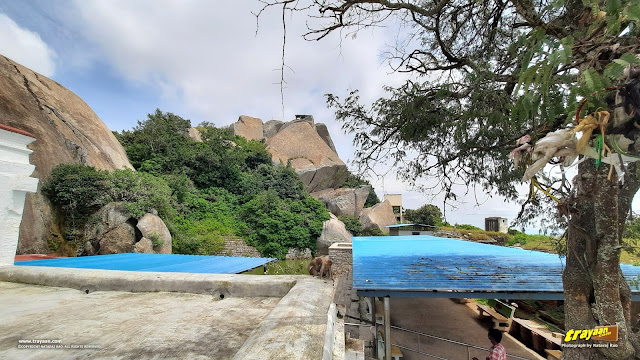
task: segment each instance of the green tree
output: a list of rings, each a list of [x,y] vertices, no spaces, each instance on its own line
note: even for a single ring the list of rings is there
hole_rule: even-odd
[[[339,216],[338,219],[344,223],[346,229],[354,236],[362,236],[363,234],[363,227],[361,223],[358,218],[352,216],[344,215],[343,216]]]
[[[250,245],[256,246],[263,255],[277,257],[283,260],[288,250],[293,248],[303,250],[308,248],[315,252],[316,241],[322,231],[322,223],[329,219],[328,212],[322,203],[310,197],[301,200],[281,199],[274,190],[263,192],[240,208],[240,218],[245,222],[244,233]]]
[[[387,87],[388,95],[369,106],[362,105],[356,90],[343,99],[329,94],[328,100],[346,129],[354,134],[359,162],[370,167],[378,158],[393,159],[407,183],[417,185],[426,179],[435,179],[443,188],[446,202],[457,199],[453,184],[464,184],[514,199],[525,167],[514,170],[508,156],[518,139],[528,134],[534,146],[549,134],[558,130],[564,134],[586,115],[595,115],[596,110],[607,110],[612,117],[607,124],[601,117],[584,121],[597,124],[583,136],[594,147],[614,149],[620,155],[619,137],[604,137],[605,133],[621,135],[634,144],[639,138],[631,117],[639,106],[633,102],[637,92],[639,42],[640,4],[635,0],[473,1],[453,1],[321,0],[297,2],[284,1],[267,2],[265,8],[276,5],[284,11],[306,11],[322,21],[312,21],[306,39],[319,40],[334,32],[350,31],[383,25],[385,20],[392,19],[403,26],[401,33],[407,33],[406,41],[399,40],[390,62],[395,69],[415,75],[397,88]],[[563,359],[630,359],[640,347],[638,336],[632,332],[630,317],[630,290],[620,271],[619,258],[625,219],[633,197],[640,186],[635,162],[625,165],[620,175],[596,164],[600,157],[595,150],[595,159],[581,162],[573,184],[563,177],[549,176],[534,180],[528,206],[536,208],[536,201],[546,192],[558,200],[559,213],[567,222],[567,258],[564,276],[566,327],[580,329],[616,323],[620,328],[618,346],[610,348],[563,349]],[[622,96],[626,111],[617,106],[614,95]],[[636,145],[628,150],[630,155],[639,156]],[[559,154],[554,163],[569,161]],[[530,164],[525,157],[521,163]]]
[[[440,210],[437,206],[430,204],[426,204],[415,210],[409,209],[406,210],[404,217],[407,221],[428,225],[437,226],[442,226],[442,214]]]

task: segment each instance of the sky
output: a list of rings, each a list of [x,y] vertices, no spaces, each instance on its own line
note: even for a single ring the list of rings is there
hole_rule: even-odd
[[[359,89],[363,102],[371,102],[384,95],[383,85],[401,85],[405,75],[392,72],[383,55],[397,40],[399,33],[394,27],[364,29],[355,36],[334,33],[321,41],[305,41],[301,36],[306,29],[305,16],[287,16],[285,85],[283,106],[280,89],[283,31],[281,10],[273,8],[263,13],[257,23],[256,14],[262,7],[258,0],[0,0],[0,53],[56,81],[73,91],[87,103],[111,130],[130,129],[157,108],[190,119],[193,126],[206,121],[221,127],[234,123],[241,114],[256,117],[266,121],[273,119],[289,121],[297,114],[312,114],[316,121],[327,125],[340,157],[352,169],[351,161],[354,157],[353,135],[344,133],[331,110],[326,107],[324,94],[331,93],[344,98],[351,90]],[[455,209],[445,209],[449,223],[465,223],[484,228],[484,217],[499,216],[513,220],[520,206],[489,193],[473,191],[458,202]],[[405,208],[416,209],[427,202],[442,206],[442,196],[417,193],[394,177],[395,170],[385,167],[376,172],[387,174],[383,177],[367,175],[378,195],[402,193]]]

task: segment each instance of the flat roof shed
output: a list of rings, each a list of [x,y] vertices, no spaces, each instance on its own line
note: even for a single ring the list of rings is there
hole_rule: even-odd
[[[424,297],[563,300],[562,274],[565,260],[554,254],[424,235],[413,236],[357,237],[352,238],[353,248],[353,287],[359,296]],[[622,272],[628,281],[640,275],[640,267],[621,264]],[[632,301],[640,301],[640,291],[632,287]]]

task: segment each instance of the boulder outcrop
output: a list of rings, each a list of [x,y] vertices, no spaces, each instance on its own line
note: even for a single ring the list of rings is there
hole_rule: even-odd
[[[93,215],[90,221],[85,225],[84,236],[86,240],[83,248],[78,250],[78,255],[111,254],[125,252],[156,253],[170,254],[172,249],[172,239],[168,229],[162,220],[155,213],[147,213],[138,220],[131,217],[121,203],[114,202],[106,205]]]
[[[241,136],[249,140],[256,140],[260,141],[264,138],[263,129],[263,123],[261,119],[243,115],[241,115],[237,122],[233,123],[231,126],[234,134]]]
[[[156,215],[148,213],[138,220],[137,227],[142,234],[143,238],[149,239],[154,244],[153,249],[155,253],[166,254],[171,254],[172,250],[172,240],[170,232],[162,220]]]
[[[270,120],[263,124],[263,134],[266,139],[267,139],[273,136],[280,130],[284,123],[283,121],[275,120]]]
[[[146,238],[142,238],[141,240],[136,243],[134,247],[134,251],[137,253],[154,253],[153,248],[153,244],[151,240]]]
[[[362,224],[364,229],[370,229],[376,227],[386,233],[390,232],[385,226],[391,225],[397,223],[393,209],[389,201],[386,200],[370,208],[363,209],[359,219]]]
[[[290,162],[292,167],[305,183],[308,191],[312,192],[339,186],[347,176],[347,168],[336,152],[332,150],[318,134],[309,121],[297,121],[282,127],[280,131],[266,141],[267,149],[271,154],[274,163],[286,164]]]
[[[346,215],[356,217],[358,218],[363,209],[371,187],[367,185],[356,188],[350,188],[328,189],[311,193],[312,196],[326,205],[330,212],[337,216],[342,216]]]
[[[315,129],[318,134],[322,139],[333,151],[337,153],[335,146],[329,133],[328,129],[326,125],[322,123],[319,123],[314,125]]]
[[[30,157],[30,163],[36,166],[32,176],[45,180],[55,166],[61,163],[79,163],[93,166],[100,169],[132,168],[127,158],[125,151],[112,133],[84,101],[72,92],[59,84],[5,57],[0,55],[0,123],[30,132],[35,135],[36,141],[28,146],[33,152]],[[33,253],[48,253],[47,241],[60,236],[58,227],[53,220],[51,203],[39,192],[27,195],[20,231],[18,254]]]
[[[321,234],[317,241],[317,253],[320,255],[328,255],[329,248],[333,243],[340,242],[351,242],[352,235],[346,228],[343,222],[338,219],[335,215],[331,214],[329,219],[323,223],[323,229]]]
[[[187,136],[194,141],[198,142],[202,142],[203,141],[199,130],[193,127],[190,127],[188,131]]]
[[[105,235],[114,229],[127,222],[130,218],[128,213],[121,203],[109,203],[101,208],[98,212],[94,214],[85,226],[84,236],[87,242],[84,247],[84,255],[93,255],[101,250],[101,241]],[[79,255],[83,255],[83,249],[79,249]],[[135,242],[135,233],[134,235],[133,242]]]
[[[135,229],[130,223],[123,223],[104,235],[100,241],[100,246],[98,254],[102,255],[122,253],[129,253],[134,251],[135,241]]]

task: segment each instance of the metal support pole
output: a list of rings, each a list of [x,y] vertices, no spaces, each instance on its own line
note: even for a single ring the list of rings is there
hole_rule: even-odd
[[[391,360],[391,339],[390,308],[390,300],[389,296],[385,296],[383,299],[384,313],[384,317],[385,337],[384,341],[385,345],[385,360]]]
[[[377,330],[376,309],[376,297],[369,297],[371,306],[370,310],[371,312],[371,320],[374,325],[374,330],[373,351],[373,355],[377,360],[378,354],[378,334]]]

